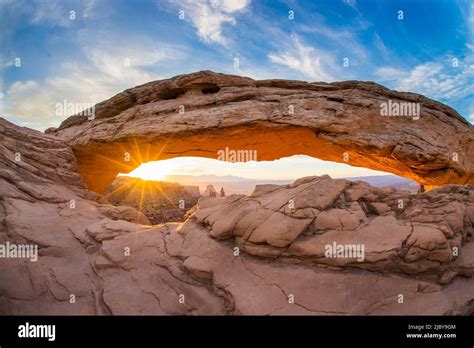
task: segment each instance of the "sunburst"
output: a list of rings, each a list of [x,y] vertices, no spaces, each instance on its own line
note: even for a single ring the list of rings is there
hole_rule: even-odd
[[[100,156],[108,161],[121,166],[126,170],[130,170],[129,174],[118,174],[138,178],[143,180],[126,182],[107,194],[106,198],[121,191],[128,191],[127,195],[124,200],[125,202],[137,189],[141,189],[139,205],[137,210],[139,215],[143,211],[144,191],[154,190],[158,189],[170,203],[177,206],[177,202],[173,202],[167,197],[162,188],[156,181],[162,180],[168,175],[172,173],[174,166],[171,162],[166,160],[158,161],[158,159],[170,141],[173,137],[171,136],[160,149],[150,157],[150,144],[138,144],[137,140],[133,137],[133,149],[134,156],[131,157],[131,164],[125,164],[114,159],[104,156]],[[125,154],[127,149],[120,146]],[[137,216],[137,221],[139,220],[139,216]]]

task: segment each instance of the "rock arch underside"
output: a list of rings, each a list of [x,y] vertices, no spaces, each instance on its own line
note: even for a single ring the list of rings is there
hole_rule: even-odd
[[[68,118],[56,129],[48,129],[45,134],[0,120],[0,243],[39,245],[38,261],[10,257],[0,259],[0,314],[474,314],[474,240],[473,134],[472,127],[450,107],[416,94],[395,92],[373,83],[353,81],[327,84],[280,80],[258,81],[206,71],[153,82],[123,92],[95,106],[95,120],[79,115]],[[182,223],[151,225],[146,217],[132,207],[109,205],[100,195],[118,173],[128,172],[144,162],[182,156],[216,157],[218,149],[257,150],[258,160],[271,160],[301,153],[329,161],[343,162],[343,153],[349,154],[348,164],[391,172],[434,187],[427,192],[415,194],[391,188],[375,188],[366,183],[320,176],[302,178],[289,185],[258,185],[251,194],[201,198]],[[421,103],[420,120],[403,117],[380,117],[380,104],[388,100]],[[326,245],[363,245],[364,254],[333,258],[326,254]],[[129,152],[131,161],[124,161],[125,152]],[[75,294],[76,303],[70,303],[70,294]],[[287,114],[291,104],[295,114]],[[287,301],[291,293],[295,303]]]
[[[258,160],[273,160],[297,154],[304,154],[321,159],[390,172],[427,185],[436,186],[449,183],[465,184],[474,182],[474,138],[472,127],[450,107],[417,94],[396,92],[373,83],[354,81],[331,83],[311,83],[281,80],[269,80],[257,81],[244,77],[203,72],[150,83],[127,90],[95,106],[95,120],[90,121],[87,116],[73,116],[64,121],[58,129],[47,130],[65,140],[73,147],[78,163],[78,169],[91,190],[101,193],[113,180],[119,172],[127,173],[143,162],[186,156],[217,158],[217,152],[223,148],[257,151]],[[382,117],[380,104],[389,101],[421,104],[420,118],[416,121],[409,117]],[[130,153],[131,161],[125,161],[124,152]]]

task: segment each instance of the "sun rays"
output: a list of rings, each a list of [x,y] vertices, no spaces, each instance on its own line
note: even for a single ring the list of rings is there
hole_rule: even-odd
[[[119,174],[119,176],[126,175],[137,180],[128,180],[118,186],[105,194],[105,198],[107,199],[115,195],[126,194],[121,200],[125,202],[133,197],[134,194],[139,194],[139,203],[137,209],[137,221],[139,221],[140,214],[144,212],[144,197],[147,193],[159,191],[170,204],[175,207],[179,207],[179,202],[173,202],[166,194],[162,188],[159,181],[162,180],[173,171],[173,164],[168,161],[163,161],[157,162],[172,137],[171,137],[160,147],[159,151],[155,151],[153,155],[149,155],[152,147],[150,143],[140,145],[134,137],[132,148],[128,149],[120,145],[120,150],[124,155],[124,162],[104,156],[100,156],[106,160],[115,164],[119,164],[127,174]],[[161,163],[158,168],[155,163]]]

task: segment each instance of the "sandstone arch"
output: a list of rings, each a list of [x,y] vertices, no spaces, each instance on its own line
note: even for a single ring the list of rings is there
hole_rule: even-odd
[[[258,151],[258,160],[272,160],[297,154],[304,154],[329,161],[344,162],[344,152],[349,155],[348,164],[389,172],[412,179],[422,184],[436,186],[448,183],[466,184],[474,182],[474,134],[472,126],[450,107],[417,94],[397,92],[371,82],[352,81],[329,83],[312,83],[284,80],[255,80],[248,78],[203,71],[166,80],[152,82],[125,91],[95,106],[95,120],[78,115],[66,119],[59,128],[46,131],[65,140],[74,148],[78,169],[91,190],[100,193],[108,186],[119,172],[129,172],[142,163],[180,156],[194,156],[217,158],[217,151],[225,148]],[[381,117],[380,104],[389,100],[422,104],[420,120],[405,117]],[[130,161],[126,162],[125,153],[130,154]],[[290,108],[294,108],[294,114],[289,114]]]

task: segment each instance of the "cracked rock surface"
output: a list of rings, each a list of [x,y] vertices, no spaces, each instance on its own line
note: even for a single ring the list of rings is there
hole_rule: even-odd
[[[38,244],[39,256],[36,262],[18,258],[0,258],[0,314],[167,314],[174,315],[275,314],[450,314],[465,315],[474,313],[474,244],[472,240],[474,216],[474,188],[469,185],[446,185],[422,194],[414,194],[389,188],[375,188],[365,183],[331,178],[327,176],[303,178],[285,186],[267,185],[257,186],[252,194],[201,199],[184,223],[150,225],[145,216],[132,208],[102,204],[99,196],[87,190],[77,170],[76,158],[70,145],[56,137],[16,126],[0,118],[0,243]],[[325,246],[333,244],[364,245],[364,259],[325,257]],[[403,295],[403,303],[399,303],[399,295]]]

